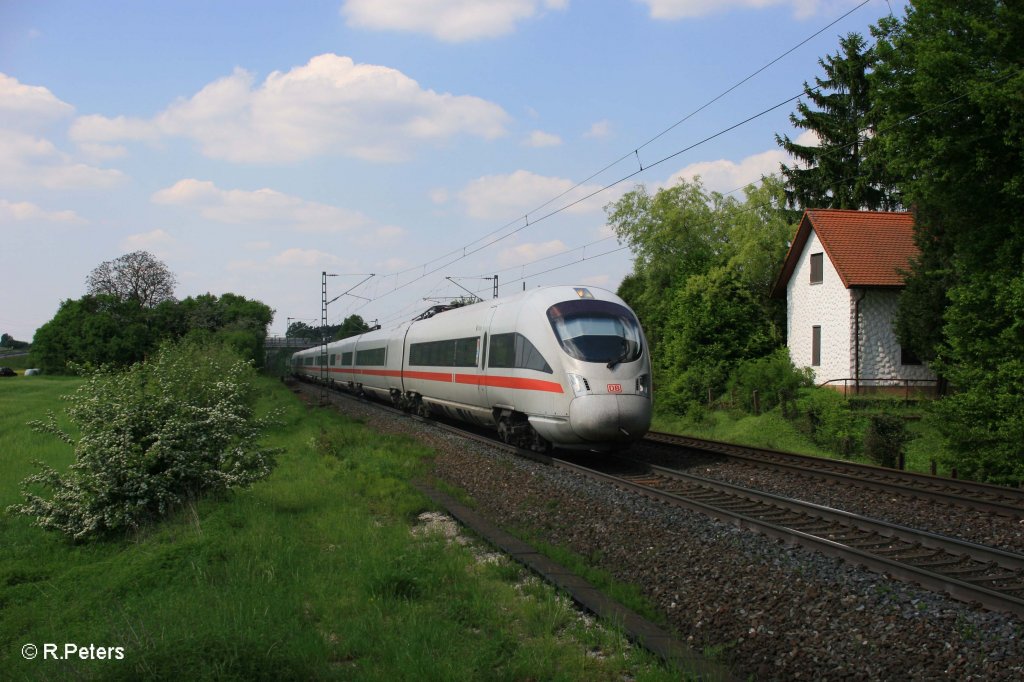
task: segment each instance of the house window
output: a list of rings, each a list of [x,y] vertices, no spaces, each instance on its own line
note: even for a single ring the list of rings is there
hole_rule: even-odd
[[[908,365],[913,366],[923,364],[919,357],[911,350],[901,346],[901,365],[908,366]]]
[[[822,283],[823,279],[823,253],[816,253],[810,255],[810,283],[813,284]]]
[[[812,358],[811,362],[812,366],[820,366],[821,362],[821,326],[812,326]]]

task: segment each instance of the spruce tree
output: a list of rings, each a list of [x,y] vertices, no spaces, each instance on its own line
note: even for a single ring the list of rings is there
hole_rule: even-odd
[[[798,102],[796,112],[790,115],[790,120],[796,128],[816,132],[820,146],[800,145],[785,135],[776,135],[776,142],[799,162],[791,167],[781,163],[781,170],[787,184],[787,201],[792,208],[891,209],[899,204],[895,191],[878,164],[873,161],[870,154],[873,143],[871,119],[871,102],[868,76],[876,57],[859,33],[851,33],[840,40],[841,51],[818,60],[826,78],[815,77],[816,87],[804,83],[806,98],[818,109],[814,109],[805,101]]]

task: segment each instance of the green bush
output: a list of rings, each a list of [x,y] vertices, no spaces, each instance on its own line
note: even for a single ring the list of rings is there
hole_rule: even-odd
[[[830,389],[813,388],[801,391],[801,396],[797,402],[797,409],[800,416],[798,424],[816,444],[846,457],[853,457],[861,451],[865,426],[863,417],[859,417],[850,411],[845,398],[840,394]]]
[[[864,442],[864,454],[877,465],[893,468],[897,467],[900,457],[909,438],[904,420],[897,416],[889,414],[873,414],[868,417],[868,424]]]
[[[781,404],[784,406],[795,402],[799,388],[813,385],[812,376],[809,369],[799,370],[793,365],[787,348],[781,347],[764,357],[740,362],[731,374],[728,387],[731,394],[735,395],[738,406],[749,412],[754,412],[753,393],[757,390],[761,410],[767,411]]]
[[[8,511],[33,516],[41,527],[58,530],[77,540],[131,530],[203,495],[244,487],[269,475],[277,451],[261,447],[258,442],[271,419],[254,417],[254,370],[225,347],[184,342],[164,345],[149,362],[135,364],[123,371],[92,370],[84,384],[68,397],[67,414],[79,433],[77,440],[59,428],[52,412],[46,422],[31,422],[32,428],[55,435],[75,447],[75,460],[65,475],[40,462],[40,471],[22,481],[24,504],[9,506]],[[49,500],[32,492],[39,486],[53,492]]]

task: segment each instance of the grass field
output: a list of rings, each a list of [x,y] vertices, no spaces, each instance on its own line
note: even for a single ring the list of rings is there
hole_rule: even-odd
[[[262,409],[283,409],[281,424],[267,440],[286,449],[270,479],[225,500],[205,500],[132,538],[76,545],[31,525],[31,519],[0,512],[0,668],[5,679],[423,680],[530,679],[675,679],[675,674],[627,644],[615,631],[588,626],[563,597],[507,562],[480,564],[470,549],[446,543],[439,535],[415,536],[409,531],[429,503],[407,483],[424,469],[431,453],[411,441],[377,434],[332,412],[305,408],[281,383],[262,378]],[[61,469],[73,460],[70,447],[23,424],[61,406],[57,397],[78,385],[75,379],[41,377],[0,382],[0,510],[20,498],[18,482],[33,470],[31,460],[42,459]],[[68,644],[124,656],[120,660],[42,659],[47,643],[64,656]],[[21,653],[26,643],[38,646],[38,658],[27,661]]]

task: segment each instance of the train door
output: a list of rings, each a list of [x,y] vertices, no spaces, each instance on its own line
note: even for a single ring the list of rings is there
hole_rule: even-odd
[[[486,330],[487,334],[486,349],[484,361],[484,377],[481,382],[486,393],[484,403],[493,409],[516,410],[516,396],[508,380],[514,376],[514,364],[509,361],[507,350],[504,346],[497,348],[494,341],[495,336],[505,339],[510,337],[516,330],[521,304],[499,304],[493,307]]]
[[[493,317],[498,306],[492,306],[485,314],[481,325],[478,329],[480,336],[479,368],[481,376],[477,386],[478,394],[478,405],[490,407],[487,382],[488,366],[489,335],[489,331]]]

